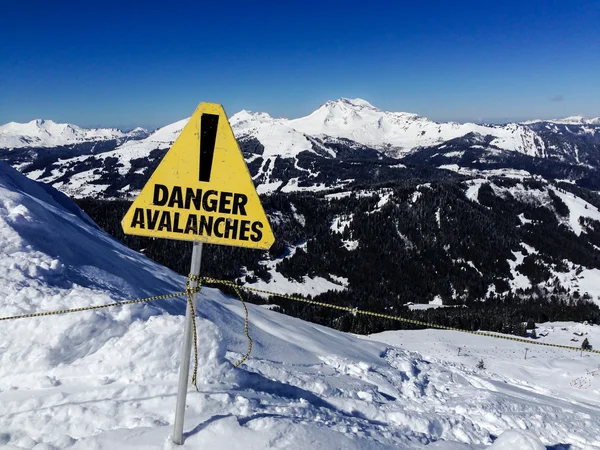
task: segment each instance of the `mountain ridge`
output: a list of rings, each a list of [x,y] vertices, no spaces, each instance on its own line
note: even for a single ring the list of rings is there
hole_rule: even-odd
[[[374,113],[379,116],[376,121],[379,128],[392,125],[406,127],[413,122],[430,125],[445,125],[450,130],[455,131],[450,138],[442,136],[443,140],[459,137],[475,130],[488,129],[492,130],[511,125],[525,125],[548,123],[567,125],[600,125],[600,117],[588,118],[578,115],[552,119],[532,119],[524,121],[511,121],[499,124],[484,124],[471,122],[447,121],[435,121],[415,113],[398,111],[385,111],[360,98],[342,98],[326,101],[310,114],[294,119],[272,117],[269,113],[241,110],[230,117],[231,124],[239,130],[252,127],[252,122],[265,123],[274,123],[289,126],[300,132],[307,134],[322,134],[334,137],[351,139],[366,145],[384,146],[387,142],[365,142],[351,133],[333,132],[331,122],[341,118],[335,114],[340,112],[343,123],[349,126],[348,119],[355,118],[362,112]],[[40,135],[67,134],[64,139],[79,140],[100,140],[129,137],[144,138],[181,122],[177,121],[151,131],[138,127],[126,132],[114,127],[87,128],[69,123],[58,123],[51,120],[35,119],[25,123],[9,122],[0,126],[0,149],[9,147],[8,137],[16,138],[19,142],[12,144],[13,148],[47,145],[64,145],[72,142],[44,141]],[[324,115],[325,128],[312,119]],[[38,141],[29,139],[38,137]],[[466,125],[470,129],[463,129]]]
[[[362,99],[341,98],[323,103],[310,115],[295,119],[275,118],[267,113],[243,110],[229,117],[231,125],[260,193],[282,190],[318,190],[374,180],[364,165],[368,162],[376,172],[384,166],[397,167],[405,160],[418,165],[451,170],[454,166],[483,174],[488,170],[524,170],[532,174],[581,182],[591,188],[600,187],[600,126],[578,116],[550,122],[538,121],[500,125],[448,122],[439,123],[413,113],[383,111]],[[189,119],[184,119],[155,130],[147,135],[108,141],[86,141],[63,146],[29,147],[16,152],[12,149],[2,149],[2,135],[0,131],[0,157],[32,178],[52,184],[72,196],[128,197],[135,196]],[[53,122],[37,123],[29,122],[28,127],[57,127]],[[16,136],[17,125],[12,123],[13,137],[23,144],[32,140]],[[81,136],[83,129],[62,124],[71,133],[78,131]],[[391,179],[393,171],[387,173],[383,180]]]
[[[0,148],[12,148],[56,146],[75,144],[85,142],[115,140],[120,141],[145,138],[149,135],[148,131],[139,126],[127,132],[114,128],[84,128],[68,123],[58,123],[51,120],[35,119],[25,123],[9,122],[0,126]]]

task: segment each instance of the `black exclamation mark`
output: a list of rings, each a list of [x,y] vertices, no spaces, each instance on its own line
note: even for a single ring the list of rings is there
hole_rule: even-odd
[[[214,114],[202,114],[201,119],[200,152],[199,177],[199,181],[206,182],[210,181],[211,172],[216,140],[219,116]]]

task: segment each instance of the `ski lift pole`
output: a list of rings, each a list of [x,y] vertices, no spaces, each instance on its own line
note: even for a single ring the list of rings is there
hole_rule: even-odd
[[[190,361],[193,333],[193,323],[192,310],[188,301],[186,308],[186,312],[180,366],[178,392],[177,397],[173,436],[172,441],[178,445],[183,445],[183,430],[189,375]],[[201,263],[202,251],[202,243],[194,240],[193,247],[190,274],[195,276],[199,276]],[[190,280],[190,289],[197,287],[198,282],[194,280]],[[193,293],[191,299],[195,309],[197,293]]]

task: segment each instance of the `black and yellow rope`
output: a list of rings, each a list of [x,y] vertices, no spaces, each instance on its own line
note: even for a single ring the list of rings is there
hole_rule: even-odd
[[[174,293],[151,297],[131,300],[120,301],[112,303],[106,304],[83,307],[51,311],[34,313],[12,316],[0,317],[0,321],[39,317],[58,315],[76,312],[88,311],[112,307],[128,305],[139,303],[144,303],[178,297],[186,295],[186,292],[181,292],[177,293]]]
[[[241,294],[241,290],[278,297],[315,306],[330,308],[346,312],[406,323],[425,327],[465,333],[493,338],[513,341],[527,344],[600,354],[600,350],[579,348],[571,346],[549,343],[479,331],[474,331],[440,325],[412,319],[364,310],[357,308],[330,304],[295,296],[277,293],[247,286],[242,286],[230,281],[212,278],[189,275],[185,291],[157,296],[77,308],[26,314],[12,316],[0,317],[0,321],[4,321],[28,318],[40,317],[95,310],[104,308],[156,301],[185,296],[189,305],[193,320],[194,364],[192,383],[196,388],[198,362],[197,339],[197,333],[195,321],[195,311],[193,299],[193,295],[201,290],[202,284],[210,284],[227,286],[233,289],[241,302],[245,312],[245,321],[244,330],[249,343],[246,354],[233,367],[237,367],[249,359],[253,344],[249,331],[249,315],[247,307]],[[196,282],[197,286],[192,286],[191,282]]]
[[[354,314],[358,314],[390,320],[418,325],[423,327],[440,329],[465,333],[494,338],[514,341],[528,344],[572,350],[600,354],[600,350],[588,349],[556,344],[542,342],[521,338],[495,334],[486,332],[466,330],[458,328],[450,327],[402,317],[358,309],[358,308],[335,305],[299,297],[276,293],[246,286],[239,286],[230,281],[221,280],[203,277],[204,282],[212,284],[220,284],[238,288],[244,290],[278,297],[317,306],[330,308],[348,312]]]

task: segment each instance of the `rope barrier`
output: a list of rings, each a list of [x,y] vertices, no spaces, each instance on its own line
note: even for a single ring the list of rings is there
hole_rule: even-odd
[[[151,297],[117,302],[107,304],[75,308],[44,312],[19,315],[14,316],[0,317],[0,321],[4,321],[29,318],[58,315],[76,312],[80,312],[101,309],[111,307],[127,305],[139,303],[145,303],[154,301],[167,299],[184,296],[187,292],[180,292],[178,293],[174,293]]]
[[[244,309],[245,315],[244,331],[249,343],[247,352],[233,367],[237,367],[247,361],[251,353],[253,342],[249,332],[249,311],[241,294],[241,290],[278,297],[315,306],[324,307],[347,312],[354,315],[358,314],[426,327],[464,333],[534,345],[599,354],[600,350],[582,348],[542,342],[515,337],[504,336],[480,331],[474,331],[440,325],[412,319],[364,310],[354,307],[335,305],[308,299],[246,286],[242,286],[230,281],[212,278],[189,275],[186,284],[186,291],[132,300],[116,302],[108,304],[36,313],[25,314],[13,316],[0,317],[0,321],[3,321],[57,315],[94,310],[111,307],[149,302],[185,296],[190,307],[193,323],[194,364],[192,380],[192,384],[197,388],[198,351],[197,334],[195,319],[196,312],[193,303],[193,295],[201,291],[202,284],[213,284],[227,286],[234,290]],[[199,283],[194,287],[190,286],[192,281]]]
[[[239,286],[232,282],[228,281],[204,277],[205,282],[213,284],[220,284],[238,288],[244,290],[283,298],[316,306],[326,307],[351,313],[380,318],[417,325],[425,327],[465,333],[494,338],[507,340],[534,345],[558,348],[600,354],[600,350],[589,349],[585,349],[569,346],[542,342],[520,338],[493,334],[486,332],[466,330],[458,328],[445,326],[407,318],[369,311],[356,308],[330,304],[313,300],[282,294],[275,293],[260,289],[244,286]]]

